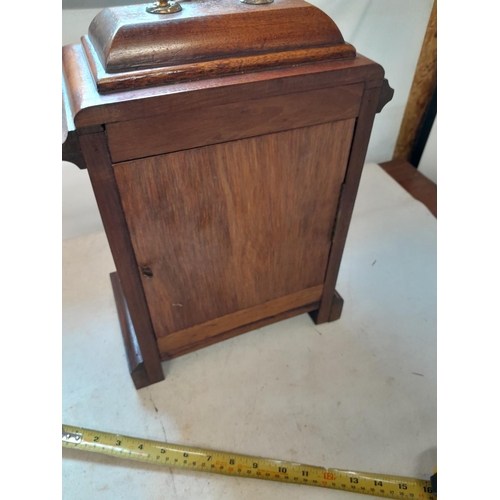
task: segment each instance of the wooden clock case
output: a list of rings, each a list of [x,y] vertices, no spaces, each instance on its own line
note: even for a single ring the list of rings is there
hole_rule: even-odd
[[[343,38],[336,24],[323,12],[302,0],[278,0],[268,5],[248,5],[235,0],[181,2],[182,10],[174,14],[149,14],[145,5],[105,9],[95,18],[79,45],[63,46],[63,158],[88,171],[116,267],[111,279],[132,377],[137,389],[164,379],[161,362],[245,332],[306,312],[319,324],[340,318],[343,301],[335,289],[339,268],[374,118],[393,95],[380,65],[360,55]]]

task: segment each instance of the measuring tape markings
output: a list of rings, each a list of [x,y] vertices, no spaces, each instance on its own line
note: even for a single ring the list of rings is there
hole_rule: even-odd
[[[72,448],[109,455],[120,458],[152,463],[160,465],[212,473],[241,477],[245,477],[327,488],[371,495],[386,498],[395,498],[403,500],[436,500],[429,481],[410,478],[325,468],[298,463],[186,446],[165,443],[70,426],[63,425],[62,440],[63,447]]]

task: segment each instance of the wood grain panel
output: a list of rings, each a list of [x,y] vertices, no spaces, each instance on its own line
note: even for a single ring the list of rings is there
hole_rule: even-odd
[[[435,0],[431,13],[418,62],[400,130],[394,152],[393,160],[408,160],[410,156],[422,119],[435,90],[437,83],[437,3]]]
[[[206,340],[217,336],[222,333],[232,331],[240,327],[253,324],[263,319],[273,317],[286,312],[307,306],[313,307],[318,305],[323,291],[323,285],[318,286],[267,302],[249,309],[238,311],[234,313],[163,337],[158,340],[158,345],[163,357],[168,356],[180,351],[193,350],[202,344],[205,345]]]
[[[162,115],[125,122],[109,124],[107,128],[109,146],[113,161],[117,162],[203,146],[313,125],[352,118],[358,115],[363,89],[362,83],[345,86],[276,96],[213,106],[203,107],[197,110],[180,110]]]
[[[160,337],[242,310],[322,284],[324,280],[340,187],[344,177],[355,120],[347,120],[118,164],[114,168],[139,268],[143,270],[143,284],[156,335]]]

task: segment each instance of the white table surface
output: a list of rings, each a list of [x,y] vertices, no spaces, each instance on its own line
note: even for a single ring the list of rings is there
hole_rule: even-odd
[[[115,267],[103,232],[63,242],[63,423],[152,439],[331,467],[408,476],[428,479],[436,464],[436,219],[376,164],[367,164],[364,172],[336,288],[346,301],[340,321],[316,326],[306,314],[230,339],[163,364],[166,380],[138,391],[133,386],[128,370],[109,277]],[[348,499],[349,493],[324,489],[229,477],[165,468],[72,450],[63,449],[63,499],[166,499],[189,498],[218,499]]]

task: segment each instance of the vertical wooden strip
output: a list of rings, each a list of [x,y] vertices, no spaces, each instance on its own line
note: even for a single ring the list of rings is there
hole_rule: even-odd
[[[80,142],[99,209],[115,264],[137,338],[148,379],[150,384],[164,379],[161,363],[156,340],[143,290],[142,283],[130,238],[121,201],[114,174],[104,131],[80,136]]]
[[[418,131],[424,115],[432,98],[435,89],[437,84],[437,2],[435,0],[431,13],[410,93],[395,149],[393,157],[394,160],[409,160]]]
[[[374,87],[365,91],[362,102],[359,116],[357,122],[350,156],[338,210],[324,286],[324,290],[319,310],[315,314],[311,314],[317,325],[331,320],[330,316],[336,297],[335,287],[354,205],[371,132],[380,95],[381,87]]]

